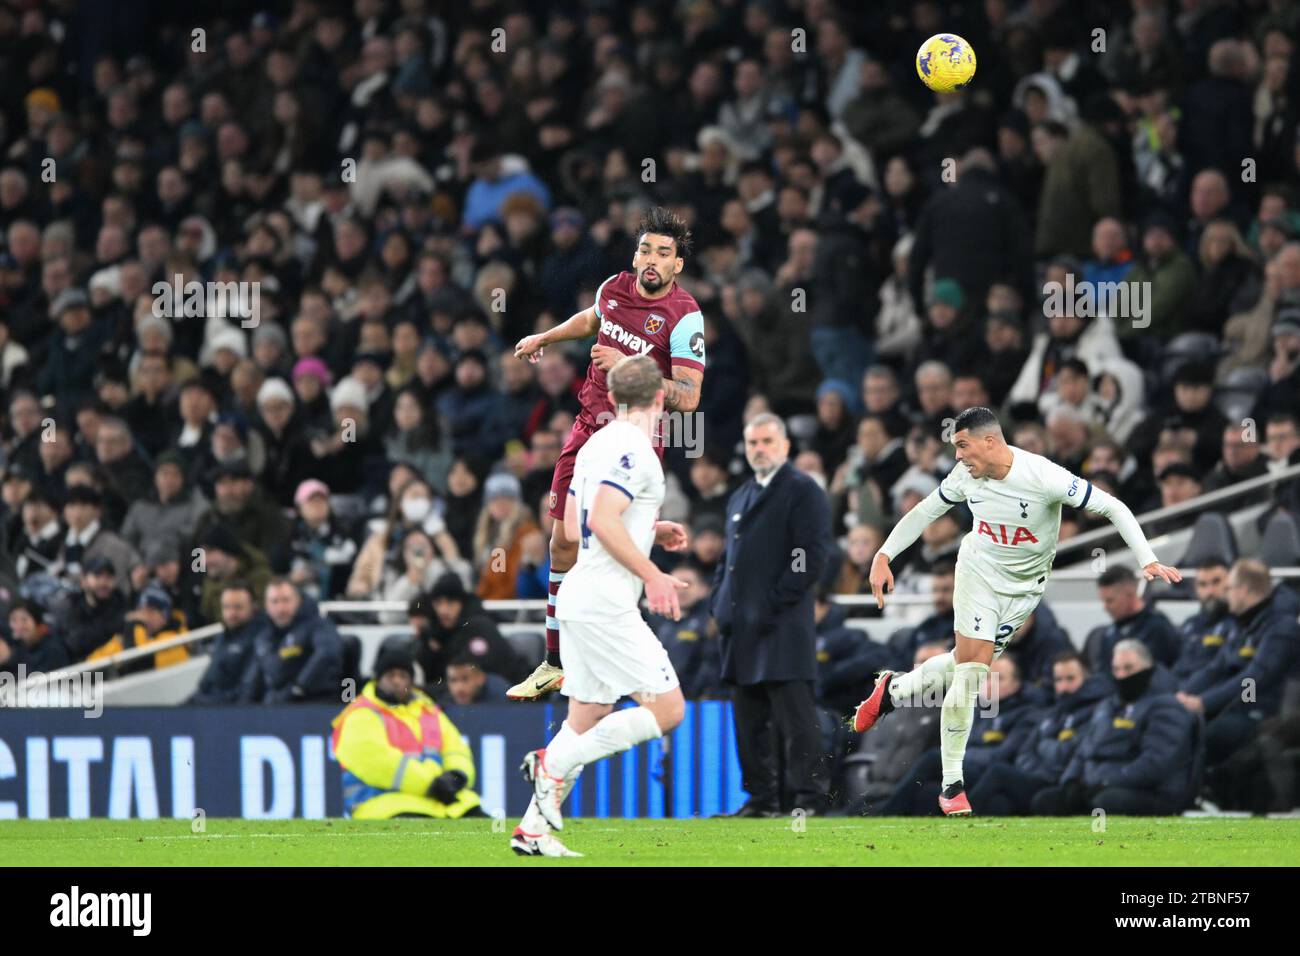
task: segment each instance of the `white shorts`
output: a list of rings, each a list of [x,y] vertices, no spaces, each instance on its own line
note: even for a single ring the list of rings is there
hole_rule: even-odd
[[[651,629],[636,611],[625,616],[600,622],[559,620],[561,637],[561,657],[564,674],[562,694],[582,702],[612,704],[624,697],[639,693],[659,694],[666,693],[678,687],[679,681],[665,649]]]
[[[1038,606],[1045,590],[1045,583],[1033,584],[1033,590],[1014,594],[1002,593],[994,588],[985,574],[959,564],[956,572],[954,586],[954,627],[956,632],[968,638],[992,641],[995,645],[995,659],[1004,650],[1013,635]],[[1007,582],[1002,582],[1003,587],[1014,586]]]

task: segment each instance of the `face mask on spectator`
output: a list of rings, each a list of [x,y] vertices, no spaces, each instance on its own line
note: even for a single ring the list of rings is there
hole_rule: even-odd
[[[1115,681],[1118,693],[1122,701],[1126,703],[1132,703],[1139,699],[1147,691],[1154,673],[1154,668],[1147,668]]]
[[[429,514],[431,507],[431,500],[427,498],[409,498],[403,500],[401,504],[401,512],[406,521],[413,523],[422,522]]]

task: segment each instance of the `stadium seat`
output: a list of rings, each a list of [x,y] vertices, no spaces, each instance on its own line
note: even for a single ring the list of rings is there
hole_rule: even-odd
[[[1206,362],[1216,361],[1220,356],[1222,351],[1218,338],[1210,333],[1200,332],[1187,332],[1174,337],[1164,349],[1161,377],[1166,386],[1171,383],[1176,372],[1184,364],[1195,361]]]
[[[1164,600],[1193,600],[1195,596],[1193,575],[1188,572],[1208,558],[1221,558],[1230,564],[1239,556],[1239,548],[1231,524],[1223,514],[1216,512],[1207,512],[1199,517],[1194,525],[1185,551],[1175,566],[1185,571],[1183,580],[1177,585],[1158,580],[1147,582],[1143,598],[1152,603]]]
[[[1187,548],[1178,564],[1180,568],[1193,568],[1202,561],[1211,558],[1221,558],[1230,564],[1239,556],[1239,550],[1234,532],[1226,516],[1217,512],[1207,512],[1199,517],[1194,524]]]
[[[503,635],[521,658],[531,664],[544,658],[546,652],[545,635],[539,630],[520,630],[518,631],[508,631]]]
[[[1264,369],[1257,367],[1235,368],[1225,376],[1216,389],[1215,403],[1220,412],[1231,422],[1238,422],[1249,415],[1258,399],[1268,384],[1268,375]]]
[[[1259,549],[1258,558],[1271,568],[1300,566],[1300,524],[1293,515],[1286,511],[1279,510],[1270,517],[1264,529]]]

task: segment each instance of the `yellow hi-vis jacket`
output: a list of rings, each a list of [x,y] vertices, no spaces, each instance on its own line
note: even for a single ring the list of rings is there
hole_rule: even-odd
[[[423,693],[414,689],[408,703],[390,706],[376,695],[374,681],[368,682],[359,696],[332,721],[334,754],[343,770],[343,795],[345,812],[355,819],[388,819],[403,813],[442,818],[458,818],[481,802],[479,797],[471,788],[476,780],[471,749],[449,718]],[[427,795],[431,783],[444,772],[454,770],[462,771],[469,781],[452,804],[444,804]]]

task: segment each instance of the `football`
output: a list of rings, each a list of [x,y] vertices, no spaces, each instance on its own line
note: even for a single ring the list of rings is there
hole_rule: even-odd
[[[962,38],[953,34],[938,34],[931,37],[920,46],[916,59],[917,72],[924,84],[935,92],[951,92],[968,86],[976,71],[976,58],[972,47]]]

